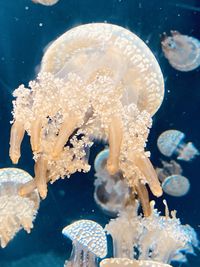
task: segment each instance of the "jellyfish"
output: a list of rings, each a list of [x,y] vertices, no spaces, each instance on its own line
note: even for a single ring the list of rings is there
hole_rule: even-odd
[[[109,259],[105,259],[100,262],[100,267],[172,267],[171,265],[158,262],[152,261],[146,260],[148,261],[142,260],[137,261],[135,260],[131,260],[127,258],[107,258]]]
[[[181,175],[182,173],[182,169],[180,165],[176,161],[172,160],[170,162],[162,161],[163,168],[156,168],[156,171],[158,175],[159,180],[162,182],[162,187],[163,191],[169,195],[179,197],[183,196],[187,194],[190,188],[190,184],[189,180],[185,177]]]
[[[59,0],[32,0],[33,2],[37,4],[37,3],[47,6],[51,6],[57,3]]]
[[[22,189],[21,194],[29,192],[36,186],[41,196],[45,198],[47,194],[47,181],[53,182],[61,177],[68,176],[77,171],[88,171],[87,151],[97,138],[109,144],[109,155],[106,168],[111,176],[121,170],[132,188],[141,184],[148,183],[154,195],[159,196],[163,193],[155,172],[149,159],[150,154],[145,149],[147,139],[153,116],[161,105],[164,93],[164,86],[163,77],[159,66],[154,56],[144,42],[131,32],[119,26],[105,23],[93,23],[76,27],[63,34],[50,45],[43,56],[39,73],[36,79],[30,82],[27,89],[23,84],[13,92],[15,97],[13,115],[13,124],[11,128],[10,149],[10,157],[13,163],[17,163],[21,155],[20,148],[25,131],[30,135],[30,141],[36,163],[34,185],[27,188],[26,184]]]
[[[142,263],[148,261],[153,263],[148,266],[170,266],[169,264],[174,261],[185,262],[187,259],[185,254],[194,254],[194,248],[198,248],[199,244],[195,231],[190,225],[182,225],[180,221],[176,216],[176,211],[169,212],[169,210],[166,201],[164,201],[165,207],[165,215],[161,216],[159,212],[154,208],[156,202],[152,201],[151,206],[152,211],[150,217],[143,217],[137,214],[137,209],[130,208],[121,213],[118,218],[110,220],[109,224],[106,225],[105,230],[112,236],[113,244],[113,250],[114,258],[125,258],[138,261],[139,266],[143,266]]]
[[[168,157],[171,157],[172,155],[176,155],[178,160],[189,161],[199,155],[199,152],[192,142],[184,143],[185,134],[180,131],[176,130],[168,130],[164,132],[158,137],[157,144],[158,148],[162,154]]]
[[[162,49],[163,51],[165,56],[168,60],[171,65],[177,70],[186,72],[187,71],[191,71],[199,67],[200,63],[200,41],[197,39],[193,37],[185,35],[180,34],[178,31],[171,31],[171,36],[167,36],[164,32],[162,43],[161,41]]]
[[[0,170],[0,244],[3,249],[8,243],[15,235],[18,232],[23,228],[29,234],[33,226],[33,222],[37,214],[37,211],[39,207],[39,196],[36,190],[31,193],[25,197],[21,197],[18,193],[19,188],[25,183],[29,182],[33,179],[28,173],[20,169],[14,168],[4,168]]]
[[[110,175],[107,170],[106,167],[107,160],[109,155],[109,149],[105,149],[99,153],[95,159],[94,168],[95,166],[96,173],[95,175],[97,178],[94,183],[95,189],[94,193],[94,197],[95,201],[100,208],[107,214],[113,216],[117,214],[121,209],[123,209],[130,198],[130,190],[121,173],[119,172],[113,175]]]
[[[110,175],[107,170],[106,167],[107,160],[109,156],[109,149],[106,148],[98,154],[95,160],[94,165],[96,172],[95,176],[97,177],[94,183],[95,189],[94,193],[94,197],[95,201],[100,208],[108,215],[115,216],[128,205],[135,202],[135,198],[138,197],[141,203],[145,217],[150,215],[150,209],[148,192],[145,186],[140,183],[139,186],[135,186],[135,190],[134,191],[130,189],[124,177],[123,176],[122,172],[119,172],[114,175]]]
[[[73,247],[71,255],[69,260],[65,262],[65,267],[78,267],[76,266],[89,267],[97,266],[97,258],[104,258],[107,253],[107,241],[105,233],[103,229],[100,225],[93,221],[89,220],[79,220],[66,227],[62,230],[63,235],[71,239],[73,243]]]

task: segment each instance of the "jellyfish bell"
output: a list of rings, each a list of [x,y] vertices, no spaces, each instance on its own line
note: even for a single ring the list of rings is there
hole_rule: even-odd
[[[45,198],[47,190],[45,184],[48,180],[44,178],[52,165],[56,171],[62,169],[64,175],[64,167],[60,167],[62,155],[65,151],[69,152],[70,146],[66,147],[66,143],[72,140],[74,149],[79,149],[76,155],[71,156],[72,162],[68,166],[74,166],[73,170],[82,170],[83,161],[81,156],[77,164],[74,160],[77,154],[83,155],[80,146],[82,142],[82,149],[99,137],[99,136],[108,141],[110,153],[107,162],[107,169],[111,175],[127,167],[131,157],[131,165],[135,165],[134,173],[141,169],[139,176],[144,176],[149,173],[147,179],[154,194],[160,196],[162,192],[155,173],[152,169],[151,164],[144,151],[145,145],[151,124],[151,118],[162,104],[164,93],[164,86],[163,77],[159,66],[154,56],[144,42],[133,33],[119,26],[105,23],[93,23],[76,27],[66,32],[52,43],[46,51],[42,59],[40,72],[36,80],[31,82],[28,88],[19,88],[15,90],[16,101],[14,103],[14,122],[11,129],[10,150],[10,157],[14,163],[18,162],[20,155],[20,147],[25,130],[30,136],[34,159],[41,161],[37,165],[38,173],[36,181],[40,194]],[[52,119],[55,120],[54,135],[50,138],[52,142],[46,142],[49,133],[47,129]],[[85,139],[76,143],[71,137],[77,129]],[[122,166],[121,161],[126,162],[126,166]],[[48,94],[48,101],[43,104]],[[39,176],[43,172],[43,179]],[[71,175],[70,170],[67,175]]]
[[[62,230],[63,235],[69,238],[73,241],[73,248],[71,256],[69,260],[65,263],[65,267],[78,267],[76,266],[90,267],[97,266],[97,262],[96,259],[105,257],[107,253],[107,241],[105,233],[103,229],[100,225],[93,221],[89,220],[81,220],[73,223]]]
[[[163,52],[165,56],[168,60],[171,65],[176,69],[180,71],[191,71],[199,67],[200,63],[200,41],[197,39],[193,37],[185,35],[180,34],[178,31],[171,31],[171,36],[167,36],[165,33],[164,38],[163,38],[161,43]]]
[[[1,247],[3,248],[7,245],[10,240],[14,238],[15,234],[23,228],[29,233],[33,227],[33,222],[36,216],[39,205],[39,201],[40,203],[38,192],[35,190],[25,197],[19,196],[18,191],[20,187],[25,183],[32,181],[33,179],[28,173],[20,169],[14,168],[5,168],[0,170],[0,220],[1,224],[0,229],[0,237]]]
[[[96,172],[95,176],[97,177],[94,182],[95,189],[94,192],[94,198],[97,205],[101,208],[103,212],[111,216],[116,216],[119,211],[124,208],[130,197],[130,190],[128,186],[121,173],[119,172],[114,175],[110,175],[107,170],[106,167],[107,160],[109,156],[109,149],[105,149],[99,153],[95,159],[94,165]]]
[[[172,267],[171,265],[158,262],[154,261],[144,260],[131,260],[127,258],[108,258],[110,259],[105,259],[100,262],[100,267]]]
[[[37,4],[41,4],[47,6],[51,6],[57,3],[59,0],[33,0],[31,1]]]
[[[195,156],[199,155],[199,152],[192,142],[185,143],[184,141],[185,137],[185,134],[180,131],[176,130],[168,130],[164,132],[158,137],[157,144],[158,148],[162,154],[168,157],[170,157],[175,154],[179,160],[188,161],[192,160]]]
[[[180,197],[185,195],[189,192],[190,188],[190,184],[189,180],[185,177],[181,175],[173,175],[166,177],[162,184],[163,191],[169,195],[177,197]]]

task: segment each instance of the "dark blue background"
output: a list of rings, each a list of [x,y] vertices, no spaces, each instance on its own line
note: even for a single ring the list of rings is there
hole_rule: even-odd
[[[36,70],[41,60],[45,46],[64,32],[74,26],[92,22],[106,22],[120,25],[132,31],[147,42],[159,62],[165,78],[166,89],[165,98],[162,106],[154,118],[154,122],[149,139],[148,147],[152,153],[152,160],[157,166],[161,157],[156,146],[156,141],[159,134],[167,129],[173,128],[183,131],[189,140],[194,142],[200,150],[200,140],[199,136],[200,122],[200,82],[199,69],[191,72],[182,73],[173,69],[163,56],[160,44],[160,36],[164,31],[177,30],[184,34],[191,35],[200,39],[200,1],[152,0],[61,0],[57,5],[50,7],[35,4],[28,0],[0,0],[0,127],[1,131],[0,138],[0,167],[13,167],[8,155],[10,122],[12,106],[12,91],[22,83],[26,83],[35,77]],[[93,188],[94,174],[93,169],[90,173],[73,175],[70,179],[60,180],[49,186],[49,191],[47,199],[41,203],[39,213],[35,222],[33,231],[28,235],[22,231],[14,239],[5,249],[0,249],[0,267],[62,266],[62,262],[68,257],[71,247],[70,241],[63,239],[61,232],[62,228],[73,221],[82,218],[92,219],[104,225],[108,219],[95,204],[93,200]],[[183,223],[190,223],[199,233],[198,224],[200,224],[199,195],[200,183],[199,179],[200,157],[191,162],[181,163],[184,170],[184,174],[191,181],[191,190],[187,196],[180,198],[165,196],[169,204],[170,209],[176,209]],[[17,166],[33,174],[33,162],[28,137],[25,137],[22,148],[22,156]],[[96,143],[91,152],[90,160],[92,164],[97,153],[102,149],[102,145]],[[189,262],[187,266],[200,267],[200,257],[189,257]],[[55,263],[48,256],[43,263],[43,255],[49,252],[55,253]],[[157,204],[163,209],[161,200]],[[21,258],[28,258],[23,261],[19,262]],[[39,253],[39,260],[35,257]]]

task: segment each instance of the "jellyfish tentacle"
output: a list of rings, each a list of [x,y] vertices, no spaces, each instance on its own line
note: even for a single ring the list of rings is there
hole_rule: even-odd
[[[21,155],[21,145],[25,132],[25,131],[24,127],[22,123],[18,121],[15,121],[12,126],[11,128],[10,139],[10,146],[9,155],[11,159],[14,164],[17,164],[19,159]]]
[[[70,115],[69,115],[64,121],[59,132],[55,146],[53,152],[53,157],[57,158],[62,151],[64,147],[64,146],[68,140],[70,136],[77,127],[78,123],[78,119],[76,116]]]
[[[135,188],[137,194],[141,204],[143,212],[145,217],[147,217],[151,215],[151,209],[149,197],[148,191],[145,185],[139,180]]]
[[[121,145],[123,136],[122,125],[122,120],[120,116],[119,115],[115,115],[111,120],[109,131],[109,156],[107,162],[107,169],[109,173],[109,174],[113,175],[119,171],[119,160]]]
[[[133,160],[134,158],[134,162],[146,179],[152,192],[155,196],[160,197],[162,194],[162,189],[157,176],[156,172],[153,167],[152,164],[148,158],[144,155],[138,152],[138,153],[134,155]]]
[[[42,127],[42,123],[40,119],[37,119],[33,121],[31,127],[31,136],[30,140],[32,149],[33,152],[38,151],[39,151],[40,147],[40,140]]]
[[[37,161],[35,164],[35,180],[37,188],[42,199],[45,199],[47,194],[47,159],[45,159],[42,155]]]

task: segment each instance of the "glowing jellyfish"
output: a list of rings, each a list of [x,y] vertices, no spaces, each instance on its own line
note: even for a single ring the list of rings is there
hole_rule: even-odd
[[[59,0],[31,0],[35,3],[37,3],[48,6],[51,6],[57,3]]]
[[[17,232],[23,228],[29,233],[33,226],[32,222],[33,222],[36,216],[39,205],[39,196],[36,190],[30,194],[25,197],[18,196],[18,190],[23,184],[28,182],[32,180],[31,176],[23,170],[15,168],[5,168],[0,170],[0,243],[1,247],[5,247],[8,243],[14,237]]]
[[[95,201],[102,210],[106,213],[110,215],[116,215],[120,210],[124,208],[129,201],[130,197],[130,190],[121,173],[119,172],[114,175],[110,175],[107,170],[106,167],[107,160],[109,155],[109,149],[105,149],[99,153],[95,159],[94,168],[95,166],[96,173],[95,175],[97,178],[94,183],[95,189],[94,193],[94,197]]]
[[[117,219],[113,219],[107,224],[105,228],[108,233],[111,234],[113,242],[113,253],[115,258],[125,258],[138,261],[138,266],[147,266],[145,262],[150,260],[149,266],[166,266],[174,261],[181,262],[187,261],[186,254],[194,254],[194,247],[198,248],[199,243],[194,229],[188,225],[182,225],[180,221],[176,216],[176,211],[169,212],[166,202],[164,200],[165,208],[165,216],[161,216],[159,212],[154,208],[155,202],[151,201],[151,207],[152,211],[149,217],[138,216],[136,210],[130,208],[121,213]],[[152,264],[155,260],[155,265]]]
[[[94,165],[96,172],[95,176],[97,177],[94,183],[95,187],[94,196],[95,201],[101,208],[104,212],[110,215],[116,215],[128,205],[135,202],[135,198],[139,198],[142,206],[145,217],[150,215],[150,209],[148,192],[144,184],[138,181],[138,184],[135,184],[134,190],[129,188],[127,183],[123,176],[122,172],[119,172],[114,175],[110,175],[107,170],[106,166],[109,155],[109,149],[105,149],[100,152],[97,156],[95,160]]]
[[[185,161],[189,161],[193,159],[195,156],[199,155],[199,152],[193,144],[192,142],[184,143],[185,134],[180,131],[176,130],[167,130],[160,135],[157,141],[157,144],[158,148],[162,154],[168,157],[170,157],[173,155],[177,155],[177,159]]]
[[[163,168],[156,168],[156,171],[158,175],[159,180],[162,182],[162,188],[164,192],[172,196],[180,197],[186,195],[188,192],[190,188],[190,184],[189,180],[185,177],[181,175],[182,173],[182,169],[180,165],[176,161],[172,160],[170,162],[162,161]]]
[[[104,259],[100,264],[100,267],[173,267],[170,265],[158,262],[153,261],[149,261],[139,260],[139,261],[127,259],[128,258],[112,258],[108,259]]]
[[[171,31],[171,36],[167,36],[165,33],[161,43],[162,45],[162,49],[166,58],[167,58],[170,64],[176,69],[182,71],[190,71],[196,69],[200,64],[200,41],[196,38],[185,35],[183,35],[176,31]]]
[[[29,83],[29,89],[22,85],[14,91],[14,95],[17,99],[14,103],[14,122],[11,129],[10,150],[10,156],[13,162],[17,163],[20,157],[20,147],[25,131],[30,135],[30,139],[36,165],[35,185],[38,189],[41,196],[45,199],[47,192],[47,184],[48,180],[54,181],[60,177],[68,176],[77,171],[88,171],[89,169],[86,158],[86,149],[92,145],[94,140],[99,138],[108,141],[110,153],[107,163],[107,168],[110,174],[114,174],[121,170],[132,188],[139,183],[148,183],[154,195],[160,196],[162,191],[155,172],[148,158],[149,154],[144,151],[151,123],[151,119],[162,103],[164,91],[163,77],[159,66],[155,58],[145,43],[134,34],[123,28],[115,25],[100,23],[94,23],[76,27],[66,32],[49,46],[44,55],[42,60],[40,72],[36,80]],[[24,194],[31,191],[24,186],[21,193]]]
[[[85,267],[93,267],[97,266],[97,258],[102,258],[106,256],[107,252],[107,241],[105,233],[103,229],[100,225],[93,221],[89,220],[81,220],[73,223],[62,230],[63,235],[69,238],[73,241],[73,249],[69,261],[65,261],[65,267],[76,267],[80,266]]]

